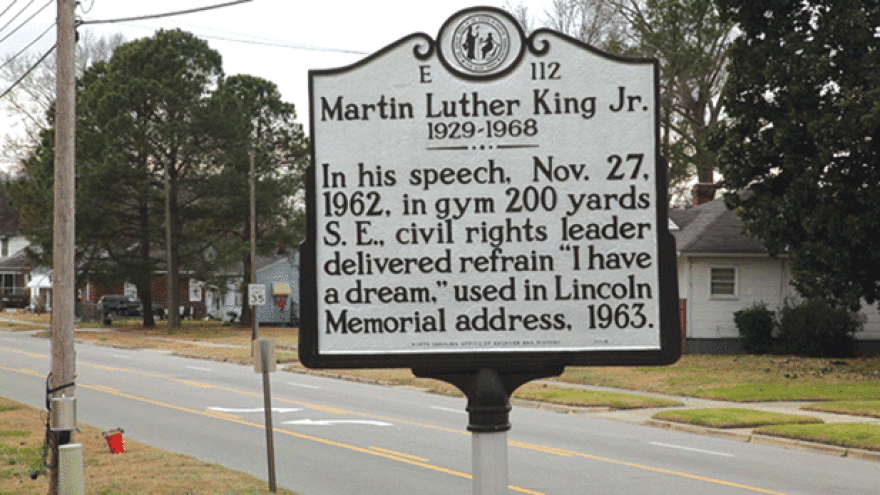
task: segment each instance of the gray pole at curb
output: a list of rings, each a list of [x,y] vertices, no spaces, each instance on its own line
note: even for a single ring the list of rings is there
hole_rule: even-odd
[[[265,424],[269,483],[269,490],[274,493],[277,492],[275,470],[274,439],[271,404],[269,372],[275,369],[274,353],[270,351],[270,339],[259,339],[259,359],[260,367],[258,368],[262,373],[263,392],[264,398]]]

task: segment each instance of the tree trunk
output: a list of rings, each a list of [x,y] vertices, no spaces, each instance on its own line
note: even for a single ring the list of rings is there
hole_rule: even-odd
[[[251,278],[251,267],[250,254],[246,254],[244,257],[243,267],[243,278],[241,286],[242,296],[243,294],[242,300],[240,324],[243,326],[251,326],[252,322],[252,309],[248,302],[248,288]]]
[[[168,314],[168,326],[169,330],[182,327],[179,311],[179,281],[177,247],[177,241],[174,237],[176,230],[176,195],[173,187],[175,183],[170,177],[170,173],[166,171],[166,249],[166,255],[168,286],[167,308]]]

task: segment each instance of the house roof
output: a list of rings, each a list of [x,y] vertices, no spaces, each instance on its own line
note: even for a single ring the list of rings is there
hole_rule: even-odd
[[[758,239],[743,232],[743,222],[734,212],[726,208],[723,198],[717,198],[707,203],[687,209],[669,211],[669,218],[679,228],[670,230],[676,239],[677,251],[684,254],[767,254],[766,250]]]
[[[35,263],[30,260],[24,249],[22,249],[10,256],[1,260],[0,261],[0,272],[6,273],[11,272],[20,272],[29,271],[35,267]]]

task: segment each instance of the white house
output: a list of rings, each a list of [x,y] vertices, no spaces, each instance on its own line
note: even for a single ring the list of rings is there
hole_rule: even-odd
[[[299,321],[299,258],[297,251],[288,254],[256,258],[256,283],[265,285],[268,304],[257,307],[257,317],[260,324],[287,325],[297,326]],[[208,314],[217,319],[230,320],[230,314],[240,315],[241,307],[247,296],[240,292],[241,277],[230,279],[225,291],[221,293],[219,289],[213,288],[205,292],[205,302]]]
[[[725,207],[723,199],[718,198],[698,206],[682,210],[670,210],[671,230],[676,240],[679,292],[683,331],[686,338],[688,352],[697,353],[733,352],[740,349],[739,336],[732,314],[757,302],[765,302],[770,309],[776,310],[782,307],[786,299],[797,300],[797,294],[790,284],[791,278],[790,264],[786,256],[770,257],[760,241],[743,233],[743,223],[734,213]],[[858,352],[880,352],[880,315],[876,306],[863,306],[863,312],[868,320],[863,331],[856,334]]]
[[[22,306],[28,299],[28,290],[27,286],[30,271],[33,267],[24,250],[29,245],[29,241],[20,234],[19,214],[10,204],[5,192],[5,188],[0,187],[0,295],[5,306]]]

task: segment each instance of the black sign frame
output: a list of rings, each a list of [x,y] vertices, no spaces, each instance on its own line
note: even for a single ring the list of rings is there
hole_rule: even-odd
[[[317,255],[317,242],[320,237],[317,226],[318,202],[316,147],[321,145],[321,136],[315,133],[315,108],[310,108],[311,140],[311,164],[306,171],[306,197],[307,227],[306,238],[300,249],[300,293],[301,325],[299,331],[299,356],[302,364],[310,368],[412,368],[437,371],[470,370],[489,368],[504,372],[545,369],[562,366],[663,365],[674,363],[681,356],[682,336],[680,325],[675,242],[668,230],[668,201],[666,187],[666,162],[660,154],[659,105],[654,105],[653,118],[655,123],[654,136],[656,203],[655,211],[658,279],[659,331],[660,349],[645,350],[535,351],[488,352],[476,350],[472,352],[395,352],[378,354],[369,352],[321,353],[317,311],[320,306],[321,289],[318,285],[318,272],[321,268]],[[490,7],[476,7],[455,13],[442,27],[436,41],[422,33],[415,33],[389,45],[381,50],[350,66],[309,72],[310,101],[314,101],[314,78],[323,76],[346,73],[368,64],[375,59],[409,41],[419,38],[426,46],[413,52],[417,59],[426,60],[441,51],[437,46],[451,20],[473,12],[484,11],[511,20],[509,13]],[[538,55],[548,50],[547,45],[536,41],[538,37],[554,36],[609,59],[626,64],[652,65],[654,73],[654,101],[659,102],[659,63],[656,59],[626,58],[606,53],[555,31],[540,29],[526,39],[519,24],[514,20],[520,39],[524,41],[523,50],[527,49]],[[441,56],[440,60],[446,68],[465,80],[501,78],[520,64],[523,57],[521,51],[507,69],[483,76],[476,76],[462,72]]]

